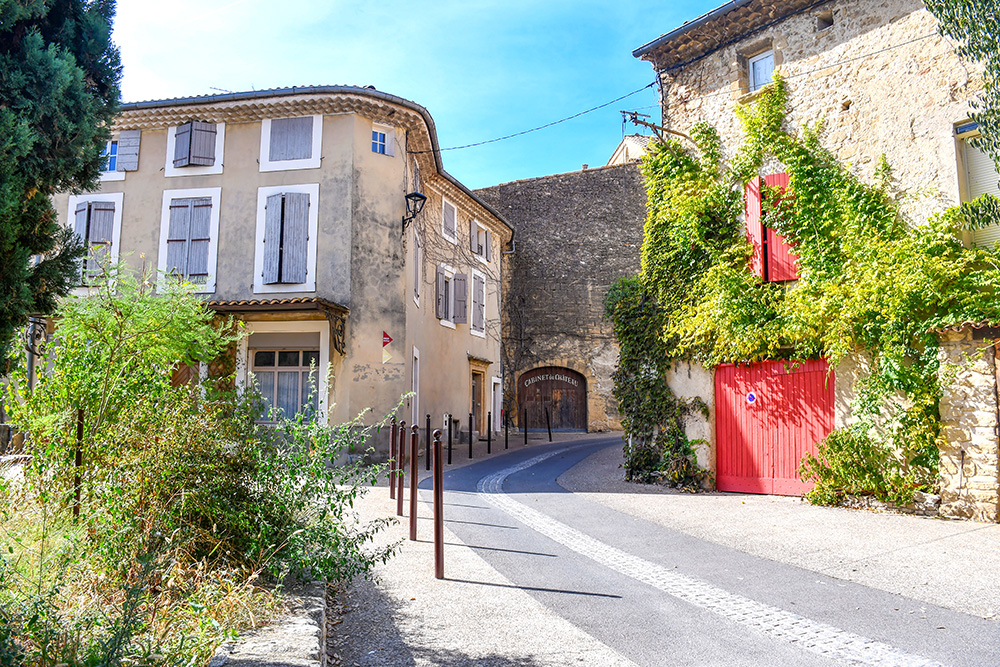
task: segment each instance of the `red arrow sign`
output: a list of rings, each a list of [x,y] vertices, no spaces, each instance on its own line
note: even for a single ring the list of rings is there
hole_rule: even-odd
[[[389,334],[384,331],[383,332],[383,347],[387,346],[387,345],[393,341],[393,340],[389,335]]]

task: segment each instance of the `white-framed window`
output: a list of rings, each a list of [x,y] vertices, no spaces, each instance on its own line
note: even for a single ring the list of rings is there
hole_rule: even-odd
[[[476,220],[470,220],[470,249],[482,262],[487,263],[492,262],[492,235],[488,228]]]
[[[163,194],[158,259],[158,268],[161,273],[169,273],[199,286],[198,293],[213,293],[216,288],[216,279],[221,193],[221,187],[209,188],[165,190]]]
[[[964,123],[955,128],[960,145],[960,157],[963,167],[964,185],[962,195],[963,201],[971,201],[985,194],[989,194],[1000,198],[1000,175],[994,162],[985,152],[974,146],[971,142],[980,136],[978,123]],[[973,245],[983,247],[994,247],[1000,239],[1000,225],[989,225],[991,226],[971,231],[971,240]]]
[[[89,250],[81,268],[81,284],[86,285],[91,277],[98,273],[100,265],[106,262],[112,264],[118,263],[119,255],[123,203],[124,193],[115,193],[70,195],[69,199],[67,221]]]
[[[124,170],[118,170],[118,164],[119,142],[115,137],[107,142],[101,154],[103,160],[102,169],[100,176],[100,181],[117,181],[124,180],[125,176]]]
[[[750,92],[755,92],[772,81],[775,63],[773,50],[769,50],[755,56],[748,58],[748,84]]]
[[[267,384],[273,389],[271,405],[281,408],[287,417],[292,406],[305,406],[325,419],[330,389],[328,375],[330,360],[330,323],[325,320],[286,321],[247,321],[246,326],[247,335],[240,339],[237,358],[236,383],[241,390],[256,384],[267,400]],[[275,351],[273,366],[266,366],[267,357],[255,358],[258,351]],[[297,353],[297,365],[291,365],[293,358],[292,353]],[[273,373],[269,376],[259,377],[260,373]],[[282,351],[287,352],[283,360],[279,355]],[[316,370],[315,377],[310,373],[314,366]],[[312,390],[313,381],[316,389]]]
[[[322,131],[323,115],[311,115],[277,119],[264,119],[261,124],[261,137],[259,167],[260,172],[319,168],[321,161]]]
[[[290,349],[278,348],[276,349],[252,349],[250,363],[256,386],[263,400],[263,410],[259,420],[273,422],[282,417],[290,418],[300,413],[309,416],[315,415],[318,409],[318,369],[319,349]]]
[[[379,124],[373,124],[371,142],[372,153],[375,153],[390,156],[394,156],[395,142],[395,131],[393,127]]]
[[[457,233],[457,207],[447,200],[442,198],[442,234],[444,238],[455,244],[458,244]]]
[[[472,279],[472,308],[470,330],[473,335],[480,337],[485,337],[486,290],[486,278],[483,273],[474,269],[471,271]]]
[[[221,174],[223,170],[223,159],[225,140],[225,124],[191,121],[181,125],[169,127],[167,133],[167,146],[164,175],[168,177]]]
[[[309,184],[260,187],[258,191],[253,289],[255,293],[300,292],[314,292],[316,287],[319,187],[318,183]]]
[[[438,265],[436,275],[436,315],[442,325],[454,329],[456,324],[467,323],[467,306],[468,280],[466,274],[456,272],[452,267],[445,265]]]
[[[413,282],[414,280],[413,295],[414,302],[419,308],[420,304],[420,292],[422,280],[422,271],[423,249],[421,243],[420,236],[414,226],[414,269]]]

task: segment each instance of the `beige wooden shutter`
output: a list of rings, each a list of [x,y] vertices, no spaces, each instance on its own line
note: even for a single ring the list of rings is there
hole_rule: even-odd
[[[189,122],[177,127],[175,131],[174,144],[174,152],[173,165],[175,168],[188,166],[190,162],[191,136],[191,129],[192,123]]]
[[[469,233],[470,239],[470,250],[475,254],[479,254],[478,249],[478,226],[475,220],[470,220],[470,229]]]
[[[137,171],[138,167],[141,130],[127,130],[120,133],[118,141],[118,154],[116,168],[117,171]]]
[[[414,230],[414,296],[419,299],[422,275],[421,268],[421,252],[420,239],[415,229]]]
[[[447,202],[443,202],[443,227],[446,235],[454,238],[456,235],[456,210],[454,206]]]
[[[197,121],[192,121],[191,126],[191,143],[189,165],[211,166],[215,164],[216,124]]]
[[[309,195],[305,193],[285,193],[281,251],[281,283],[302,283],[306,281],[307,269]]]
[[[272,161],[307,159],[312,158],[313,127],[313,118],[309,116],[271,120],[270,127],[269,158]]]
[[[967,142],[963,142],[964,147],[969,199],[973,200],[984,194],[990,194],[1000,198],[1000,178],[995,165],[987,154]],[[1000,240],[1000,225],[991,225],[985,228],[972,231],[972,243],[977,246],[992,247]]]
[[[280,282],[281,236],[284,195],[277,194],[267,197],[265,207],[265,221],[262,278],[264,284],[275,284]]]
[[[484,318],[485,320],[485,281],[480,275],[473,275],[473,328],[478,331],[484,331],[485,325]]]
[[[446,291],[445,287],[446,277],[443,269],[438,267],[436,271],[435,288],[436,286],[436,317],[442,319],[447,317],[446,306]]]
[[[465,274],[456,274],[453,279],[454,299],[454,312],[451,319],[456,324],[460,323],[464,324],[468,322],[467,311],[468,292],[467,277]]]

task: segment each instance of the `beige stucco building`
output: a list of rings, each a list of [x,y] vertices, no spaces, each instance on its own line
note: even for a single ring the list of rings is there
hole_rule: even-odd
[[[959,59],[952,43],[938,35],[936,21],[919,0],[734,0],[635,49],[633,56],[651,62],[660,85],[662,125],[668,130],[687,134],[696,122],[707,121],[720,131],[724,159],[733,158],[742,137],[735,108],[752,102],[777,70],[785,77],[789,91],[789,125],[795,129],[822,121],[821,143],[863,179],[871,179],[883,154],[893,169],[894,187],[908,195],[901,197],[902,212],[912,224],[920,224],[933,214],[987,192],[999,195],[997,171],[991,161],[968,141],[977,134],[976,124],[969,121],[970,103],[982,86],[982,67]],[[997,515],[997,451],[995,431],[990,445],[956,440],[969,437],[969,425],[961,422],[962,406],[941,405],[948,445],[942,450],[942,513],[995,519]],[[669,382],[679,396],[702,398],[710,407],[708,419],[693,417],[688,425],[689,437],[698,440],[698,462],[719,474],[721,459],[743,444],[719,441],[719,370],[684,363],[675,369]],[[831,426],[849,424],[854,383],[866,359],[861,355],[834,368]],[[959,508],[956,480],[976,477],[978,509]],[[966,234],[965,243],[989,244],[1000,238],[1000,227]],[[727,411],[743,410],[758,397],[751,391],[727,401]],[[760,177],[778,177],[782,165],[767,164]],[[947,391],[944,402],[961,393]]]
[[[56,197],[57,212],[95,249],[137,266],[143,263],[193,282],[213,309],[244,321],[247,334],[236,353],[237,382],[243,386],[255,381],[270,404],[287,414],[311,405],[338,423],[370,408],[376,417],[390,412],[405,392],[415,392],[398,414],[405,422],[443,426],[445,413],[455,414],[467,431],[468,413],[474,413],[474,430],[484,434],[487,412],[500,410],[501,377],[499,327],[501,261],[514,233],[498,214],[443,169],[433,119],[423,106],[371,88],[316,86],[124,104],[108,147],[109,163],[98,192]],[[426,197],[422,213],[407,214],[407,194]],[[310,377],[318,379],[318,392],[309,392]]]

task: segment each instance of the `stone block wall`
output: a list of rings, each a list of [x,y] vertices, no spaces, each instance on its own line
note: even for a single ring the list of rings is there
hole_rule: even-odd
[[[940,336],[939,358],[943,392],[940,403],[943,443],[940,453],[941,503],[939,513],[943,516],[993,522],[998,521],[1000,477],[1000,416],[997,397],[998,370],[995,345],[986,340],[976,340],[972,329],[967,327],[957,331],[945,331]]]
[[[767,26],[688,65],[661,74],[663,125],[687,133],[696,122],[708,121],[720,131],[725,158],[733,157],[743,136],[733,109],[754,99],[747,86],[747,57],[773,47],[777,70],[786,76],[790,98],[790,124],[793,129],[823,121],[822,143],[842,161],[850,163],[860,178],[871,179],[881,155],[886,154],[898,186],[919,195],[903,201],[904,214],[918,221],[959,201],[959,159],[953,124],[968,119],[969,101],[981,86],[981,68],[960,62],[949,42],[937,34],[935,20],[918,0],[834,0]],[[822,29],[817,17],[830,13],[834,25]],[[767,171],[780,171],[780,164],[766,166]]]
[[[567,367],[583,374],[587,380],[588,431],[601,431],[620,428],[620,417],[612,393],[612,374],[619,356],[611,324],[604,318],[603,303],[608,288],[620,277],[638,274],[646,208],[646,193],[636,162],[506,183],[476,191],[477,195],[499,212],[515,229],[515,251],[506,259],[503,291],[504,323],[505,394],[511,411],[517,409],[513,382],[520,373],[541,366]]]

